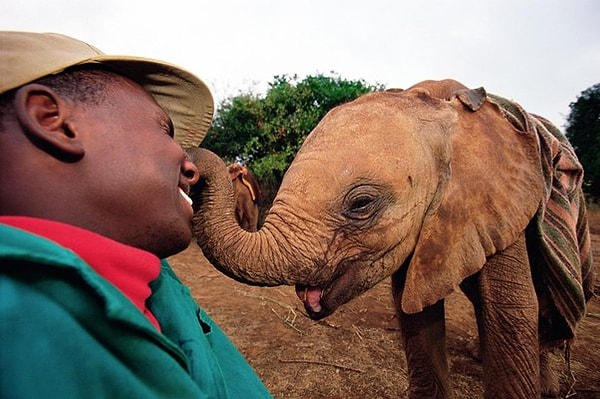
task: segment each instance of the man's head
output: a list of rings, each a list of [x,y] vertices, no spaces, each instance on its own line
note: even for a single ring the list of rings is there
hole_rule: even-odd
[[[214,107],[210,90],[202,81],[192,74],[174,65],[160,61],[140,57],[107,55],[91,45],[67,36],[50,33],[39,33],[0,31],[0,93],[5,93],[43,77],[59,73],[69,68],[85,65],[105,68],[131,79],[149,91],[157,102],[170,116],[174,123],[176,139],[184,148],[198,146],[205,135],[211,123]]]
[[[0,51],[2,74],[0,102],[0,214],[31,216],[57,220],[86,228],[127,244],[150,251],[163,258],[185,248],[191,239],[191,208],[179,192],[187,190],[198,179],[198,172],[175,140],[180,139],[188,146],[197,145],[207,130],[212,113],[212,99],[206,86],[192,75],[173,66],[150,60],[106,56],[92,48],[95,55],[83,54],[91,47],[69,38],[61,36],[2,32],[0,36]],[[24,63],[33,63],[41,73],[26,72],[16,73],[12,69],[28,68]],[[36,59],[32,47],[45,47]],[[56,37],[59,42],[53,54],[52,44]],[[47,59],[51,59],[52,71],[48,74]],[[56,67],[58,58],[63,58],[62,66]]]

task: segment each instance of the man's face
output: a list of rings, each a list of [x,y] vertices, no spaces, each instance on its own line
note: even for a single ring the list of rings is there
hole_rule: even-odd
[[[94,230],[119,241],[154,253],[160,257],[169,256],[186,248],[191,239],[191,220],[193,211],[180,192],[180,188],[187,192],[189,187],[189,175],[198,172],[190,170],[190,163],[185,161],[185,153],[173,139],[170,119],[147,92],[133,82],[123,79],[121,83],[111,84],[107,100],[99,105],[79,107],[76,122],[85,143],[85,154],[82,160],[82,170],[89,178],[81,189],[85,191],[87,203],[92,205],[93,214],[98,216],[97,225]]]

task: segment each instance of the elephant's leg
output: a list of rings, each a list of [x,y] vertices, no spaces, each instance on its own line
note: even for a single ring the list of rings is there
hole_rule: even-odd
[[[478,333],[478,337],[474,338],[468,342],[466,348],[472,358],[478,362],[482,362],[481,355],[481,337],[483,328],[481,324],[483,318],[481,314],[481,306],[478,305],[481,300],[479,289],[479,273],[471,276],[464,280],[460,285],[462,291],[474,306],[475,315],[477,324]]]
[[[393,279],[393,293],[401,329],[405,354],[407,358],[409,386],[408,397],[412,399],[419,398],[452,398],[449,380],[449,373],[445,345],[445,324],[444,301],[440,300],[434,305],[424,308],[422,312],[414,314],[407,314],[401,311],[401,290],[402,282],[398,281],[399,277],[395,275]]]
[[[478,276],[480,300],[474,302],[478,321],[484,371],[485,398],[540,398],[540,376],[538,330],[538,302],[531,275],[524,236],[522,235],[517,241],[504,251],[490,258]]]

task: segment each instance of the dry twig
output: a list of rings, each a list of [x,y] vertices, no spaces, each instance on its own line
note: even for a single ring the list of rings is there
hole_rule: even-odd
[[[362,337],[362,333],[360,329],[360,328],[353,324],[354,325],[352,325],[355,331],[355,333],[361,341],[364,340],[363,335]]]
[[[217,273],[203,273],[205,274],[198,275],[197,278],[200,279],[211,279],[221,277],[223,276]]]
[[[286,317],[283,317],[276,312],[272,307],[271,310],[282,322],[296,331],[300,334],[304,333],[294,325],[297,315],[292,306],[286,303],[267,296],[250,294],[250,293],[241,290],[237,290],[245,296],[258,299],[262,301],[269,302],[273,303],[287,310],[288,314]]]
[[[290,308],[288,308],[288,316],[284,318],[284,317],[280,316],[272,307],[271,310],[279,319],[283,321],[283,323],[287,325],[302,335],[303,331],[297,328],[294,324],[297,317],[296,313]],[[290,321],[290,319],[289,315],[292,314],[293,316]]]
[[[587,316],[592,318],[599,319],[600,319],[600,314],[598,313],[588,313]]]

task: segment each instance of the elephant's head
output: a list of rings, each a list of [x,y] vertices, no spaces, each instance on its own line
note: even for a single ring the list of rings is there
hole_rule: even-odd
[[[243,282],[261,285],[296,285],[312,318],[321,318],[333,312],[337,307],[370,288],[402,267],[407,268],[402,306],[405,312],[412,313],[434,303],[456,288],[463,279],[479,270],[488,256],[512,243],[537,210],[541,193],[541,175],[536,137],[518,130],[505,119],[499,107],[487,99],[483,89],[469,90],[455,81],[424,82],[408,90],[370,93],[330,111],[308,137],[288,170],[262,228],[254,233],[243,231],[235,222],[231,185],[224,166],[215,155],[200,149],[190,151],[204,179],[196,193],[195,231],[204,254],[221,271]]]

